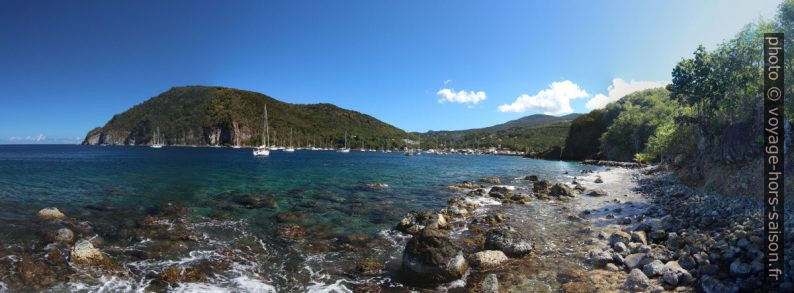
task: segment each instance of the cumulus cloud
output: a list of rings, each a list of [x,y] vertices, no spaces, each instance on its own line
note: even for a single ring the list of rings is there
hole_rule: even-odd
[[[438,101],[440,103],[451,102],[449,103],[475,104],[479,103],[481,101],[486,99],[488,97],[484,91],[468,91],[462,90],[454,93],[454,89],[448,88],[444,88],[435,93],[440,97]]]
[[[632,80],[628,82],[620,78],[614,78],[611,85],[607,89],[608,93],[605,95],[600,93],[595,96],[586,103],[586,107],[590,110],[598,109],[602,108],[608,104],[614,102],[627,95],[637,91],[665,86],[669,82],[645,81],[636,81]]]
[[[512,104],[505,104],[498,107],[499,111],[504,112],[519,112],[534,111],[541,112],[548,115],[553,115],[574,112],[569,102],[574,99],[584,98],[589,96],[587,92],[574,83],[569,80],[551,83],[548,88],[540,91],[532,96],[525,94],[520,95]]]

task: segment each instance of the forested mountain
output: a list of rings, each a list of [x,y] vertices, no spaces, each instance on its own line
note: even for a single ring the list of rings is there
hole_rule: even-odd
[[[83,144],[140,145],[151,144],[154,132],[159,128],[166,145],[233,145],[237,143],[244,146],[261,145],[263,137],[263,107],[267,105],[271,143],[288,146],[291,128],[293,133],[292,146],[314,145],[319,146],[340,147],[344,145],[344,134],[348,133],[349,144],[354,147],[399,147],[402,139],[416,137],[367,115],[328,104],[289,104],[259,93],[230,88],[201,86],[187,86],[173,88],[113,117],[106,125],[89,131]]]
[[[532,152],[543,152],[555,147],[562,147],[571,121],[580,115],[575,113],[559,117],[541,114],[535,114],[501,124],[483,128],[452,131],[429,131],[425,133],[420,133],[424,146],[431,147],[451,147],[455,148],[470,147],[484,147],[497,146],[508,147],[516,150]]]

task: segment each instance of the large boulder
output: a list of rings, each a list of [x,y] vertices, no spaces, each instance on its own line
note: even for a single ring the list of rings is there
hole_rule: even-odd
[[[632,292],[641,291],[645,290],[650,285],[650,281],[648,277],[640,270],[635,268],[631,270],[624,284],[624,288]]]
[[[485,249],[499,250],[503,251],[506,255],[514,257],[520,257],[530,253],[533,249],[534,246],[532,242],[528,240],[525,236],[515,231],[510,230],[506,228],[497,228],[489,231],[486,236]]]
[[[440,229],[447,228],[447,221],[443,215],[429,211],[413,211],[408,213],[397,225],[395,229],[402,232],[413,235],[420,233],[423,229],[428,228]]]
[[[595,189],[588,192],[586,195],[593,197],[601,197],[608,196],[608,193],[604,191],[599,189]]]
[[[668,261],[664,266],[662,270],[662,278],[665,283],[675,286],[676,285],[689,283],[693,279],[691,274],[680,266],[677,261]]]
[[[551,196],[560,197],[564,196],[569,197],[574,197],[575,195],[572,189],[567,185],[563,183],[555,183],[551,188],[549,193]]]
[[[468,264],[460,249],[453,245],[447,233],[438,229],[428,228],[423,230],[409,240],[403,253],[402,266],[402,270],[408,280],[418,283],[429,284],[444,283],[459,279],[464,275],[468,268]]]
[[[36,213],[39,218],[47,220],[60,219],[64,218],[65,216],[58,208],[52,207],[49,207],[41,209]]]

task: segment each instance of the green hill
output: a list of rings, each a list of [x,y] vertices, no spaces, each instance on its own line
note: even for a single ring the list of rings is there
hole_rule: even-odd
[[[259,93],[231,88],[199,86],[175,87],[124,112],[116,115],[104,126],[93,129],[87,135],[83,144],[138,145],[151,144],[154,132],[158,127],[167,145],[234,145],[237,141],[244,146],[253,146],[262,144],[263,122],[263,108],[267,103],[271,144],[288,145],[291,127],[293,132],[293,146],[315,145],[319,146],[340,147],[344,145],[344,134],[348,133],[349,144],[353,147],[381,147],[400,147],[402,138],[417,138],[395,127],[367,115],[328,104],[289,104]]]
[[[429,148],[440,147],[451,147],[455,148],[468,147],[483,147],[498,146],[507,147],[517,150],[537,153],[544,152],[555,147],[562,147],[569,129],[571,121],[580,115],[575,113],[559,117],[549,115],[537,114],[528,116],[501,124],[483,128],[452,131],[429,131],[425,133],[420,133],[424,146]]]

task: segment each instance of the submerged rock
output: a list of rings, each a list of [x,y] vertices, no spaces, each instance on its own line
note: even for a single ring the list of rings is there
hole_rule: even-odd
[[[498,250],[487,250],[478,252],[472,255],[471,261],[473,266],[479,268],[484,269],[497,267],[508,260],[508,258],[502,251]]]
[[[497,177],[484,177],[479,180],[482,182],[493,184],[501,184],[501,180]]]
[[[183,268],[175,266],[171,266],[166,269],[160,273],[159,277],[163,280],[169,283],[195,283],[206,282],[207,278],[207,274],[199,269],[191,267]]]
[[[54,241],[66,244],[70,244],[74,242],[75,238],[74,232],[71,230],[67,228],[61,228],[54,232],[52,236]]]
[[[534,182],[539,180],[538,176],[536,175],[530,175],[525,177],[525,180],[528,180]]]
[[[423,229],[428,228],[438,229],[447,228],[447,221],[443,215],[429,211],[412,211],[398,223],[395,229],[402,232],[413,235],[420,233]]]
[[[530,253],[533,249],[533,243],[528,240],[525,236],[515,231],[508,230],[507,228],[497,228],[489,231],[486,236],[485,249],[494,249],[503,251],[506,255],[514,257],[520,257]]]
[[[21,255],[20,260],[17,266],[17,273],[19,277],[24,284],[33,288],[40,289],[48,287],[55,282],[55,277],[51,269],[46,262],[34,259],[29,253],[23,252]]]
[[[502,199],[510,198],[512,194],[512,192],[509,188],[500,186],[495,186],[493,187],[492,187],[488,194],[490,196],[495,198]]]
[[[100,250],[94,247],[90,241],[82,239],[77,241],[71,251],[71,260],[76,263],[90,263],[94,261],[101,260],[104,256]]]
[[[452,281],[461,278],[468,268],[468,264],[461,251],[451,242],[447,233],[438,229],[428,228],[423,230],[409,240],[403,253],[402,266],[402,271],[406,275],[406,279],[419,283],[443,283]]]
[[[252,208],[250,209],[259,208],[278,208],[278,204],[275,198],[266,196],[258,195],[246,195],[236,199],[236,203],[237,203],[246,208]]]
[[[533,183],[533,192],[536,194],[541,195],[545,195],[549,194],[550,190],[549,186],[550,182],[546,180],[542,180]]]
[[[41,209],[37,212],[37,216],[42,219],[48,220],[59,219],[65,218],[65,216],[58,208],[52,207],[48,207],[46,208]]]
[[[479,184],[468,181],[464,181],[460,183],[453,184],[452,187],[456,188],[467,189],[475,189],[482,188],[483,186]]]

